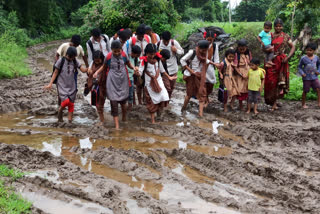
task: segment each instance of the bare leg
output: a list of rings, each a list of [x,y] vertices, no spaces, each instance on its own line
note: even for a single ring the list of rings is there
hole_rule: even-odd
[[[278,109],[276,100],[272,107],[272,110],[270,111],[276,111],[274,110]]]
[[[199,105],[199,116],[202,117],[203,117],[203,110],[205,103],[204,102],[200,102]]]
[[[248,115],[251,111],[251,103],[248,102],[248,108],[246,113],[248,113]]]
[[[118,130],[119,130],[119,118],[120,117],[117,116],[113,117],[115,125],[115,129]]]
[[[142,105],[142,88],[139,86],[137,86],[137,90],[138,104],[141,105]]]
[[[258,104],[256,102],[254,105],[254,113],[256,114],[260,113],[257,111],[257,108]]]
[[[308,108],[306,104],[306,94],[308,93],[304,92],[302,94],[302,108]],[[318,92],[318,102],[319,100],[319,90]]]
[[[72,123],[73,116],[73,112],[68,112],[68,122],[71,123]]]
[[[237,97],[233,96],[230,103],[230,107],[233,111],[234,103],[236,98]]]
[[[58,122],[63,122],[63,109],[60,105],[58,112]]]
[[[126,120],[127,106],[126,104],[122,104],[121,106],[122,112],[122,121],[125,122]]]
[[[151,123],[153,124],[157,123],[155,121],[155,113],[151,113]]]
[[[187,95],[185,97],[184,104],[181,110],[181,111],[185,111],[189,102],[191,97]]]
[[[318,101],[318,105],[320,108],[320,89],[317,89]]]
[[[243,101],[241,100],[239,100],[239,108],[242,112],[243,108]]]
[[[225,103],[224,106],[224,112],[227,112],[228,111],[227,107],[227,103]]]

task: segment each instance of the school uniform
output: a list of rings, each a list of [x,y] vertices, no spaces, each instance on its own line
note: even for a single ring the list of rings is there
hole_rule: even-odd
[[[177,55],[181,55],[184,54],[184,50],[176,40],[170,40],[168,45],[166,46],[163,42],[163,40],[162,40],[158,43],[158,47],[159,51],[163,50],[165,49],[170,51],[170,57],[167,61],[166,59],[166,67],[165,69],[169,76],[176,76],[178,71]],[[165,75],[162,76],[163,80],[169,94],[170,99],[171,98],[174,88],[175,88],[176,80],[169,80],[169,78]],[[177,51],[176,54],[173,53],[171,49],[172,46],[176,47]]]
[[[60,57],[66,57],[66,55],[67,51],[70,46],[70,43],[68,42],[66,43],[64,43],[60,45],[56,53],[59,54]],[[77,48],[76,46],[77,54],[77,58],[83,58],[85,56],[83,48],[80,44]]]
[[[103,36],[101,36],[100,42],[95,41],[92,36],[90,38],[91,43],[92,41],[93,51],[98,51],[98,50],[102,52],[104,56],[108,56],[107,55],[111,50],[111,42],[109,41],[109,37],[107,35],[103,35]],[[88,55],[88,62],[90,65],[93,60],[93,54],[91,49],[88,43],[88,42],[86,43]],[[106,43],[104,38],[105,37],[107,42]]]
[[[169,101],[169,96],[167,91],[165,87],[160,74],[165,72],[165,71],[161,63],[156,62],[155,64],[147,63],[147,67],[145,70],[145,61],[142,61],[140,65],[139,70],[140,75],[144,75],[145,79],[145,86],[144,91],[146,99],[146,102],[147,108],[150,113],[154,113],[158,111],[162,107],[166,104],[167,101]],[[157,92],[153,86],[153,85],[152,81],[156,81],[160,89],[161,90]]]

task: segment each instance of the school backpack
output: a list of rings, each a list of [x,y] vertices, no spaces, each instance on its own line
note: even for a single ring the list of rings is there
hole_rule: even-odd
[[[157,45],[157,49],[159,52],[160,43],[161,45],[161,41],[162,40],[158,41]],[[171,42],[171,46],[176,46],[174,44],[174,40],[172,39],[169,41]]]
[[[133,37],[132,38],[132,46],[134,46],[135,45],[137,41],[137,37],[135,36]],[[145,33],[144,38],[147,42],[148,43],[150,43],[150,40],[148,35],[146,34]]]
[[[93,58],[93,54],[94,50],[92,41],[89,39],[87,42],[88,46],[89,45],[92,55],[92,60],[95,60]],[[104,41],[105,41],[106,45],[106,48],[108,44],[107,39],[104,35],[100,35],[102,36]]]
[[[219,77],[220,83],[219,87],[218,94],[218,100],[223,103],[224,101],[225,92],[225,88],[224,84],[223,79],[220,78],[220,74]],[[227,66],[225,60],[223,60],[223,72],[224,72]]]
[[[91,91],[91,104],[92,106],[96,106],[98,102],[99,98],[99,86],[97,82],[93,84],[93,87]]]
[[[55,69],[58,69],[58,71],[59,71],[57,76],[53,82],[55,85],[57,82],[57,80],[60,74],[66,59],[65,57],[62,57],[60,67],[58,68],[54,65],[53,67],[53,71],[51,77],[53,76]],[[76,82],[76,89],[77,87],[77,79],[78,71],[76,67],[76,63],[77,65],[76,59],[73,60],[75,70],[74,71],[74,78]]]
[[[192,70],[192,62],[194,59],[196,55],[196,51],[194,50],[193,49],[193,53],[190,59],[187,60],[187,66],[189,66]],[[183,69],[182,72],[183,75],[186,69]]]

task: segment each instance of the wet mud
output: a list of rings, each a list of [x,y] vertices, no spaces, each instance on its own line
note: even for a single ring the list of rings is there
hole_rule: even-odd
[[[81,94],[87,75],[79,74],[79,90],[75,106],[75,115],[73,124],[56,122],[57,104],[56,89],[46,93],[41,89],[49,82],[55,50],[63,41],[56,41],[30,47],[28,63],[33,71],[33,75],[11,80],[0,80],[0,163],[28,172],[23,178],[11,184],[17,192],[33,203],[33,213],[70,213],[70,209],[77,213],[231,213],[320,213],[320,207],[320,127],[320,109],[316,107],[316,103],[310,102],[308,110],[302,110],[298,102],[282,102],[279,111],[273,112],[264,103],[259,105],[260,114],[255,116],[236,110],[224,113],[215,91],[210,97],[211,101],[202,119],[197,117],[198,101],[192,99],[186,113],[181,113],[185,89],[183,85],[178,84],[169,108],[164,110],[156,125],[152,125],[145,106],[134,106],[128,117],[128,122],[120,124],[121,130],[115,131],[108,100],[105,107],[106,124],[99,126],[96,111],[90,104],[90,97],[85,97]]]

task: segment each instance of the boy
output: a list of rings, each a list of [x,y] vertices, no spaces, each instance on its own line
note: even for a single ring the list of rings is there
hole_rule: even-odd
[[[310,89],[312,87],[314,91],[317,91],[318,99],[318,105],[320,108],[320,83],[318,77],[320,73],[320,61],[318,56],[314,55],[314,53],[317,48],[317,44],[315,43],[308,43],[306,47],[306,55],[301,58],[298,68],[299,69],[299,73],[303,78],[303,86],[302,103],[302,107],[304,108],[308,108],[306,104],[306,96]]]
[[[160,41],[160,37],[156,32],[155,34],[150,26],[147,26],[145,27],[146,33],[149,37],[150,35],[151,41],[152,44],[156,44]]]
[[[115,128],[119,131],[119,119],[118,104],[122,105],[121,106],[122,112],[122,121],[126,121],[126,103],[129,96],[129,86],[131,85],[129,81],[129,74],[126,65],[130,68],[136,71],[139,69],[132,66],[125,53],[122,49],[122,45],[120,41],[116,40],[111,43],[111,52],[107,56],[104,65],[92,76],[95,78],[102,72],[107,72],[106,89],[106,93],[107,97],[110,101],[111,107],[111,113],[113,117],[115,124]]]
[[[104,56],[108,56],[106,55],[111,51],[110,48],[110,42],[108,36],[104,34],[101,34],[101,30],[97,28],[93,29],[92,30],[90,39],[87,41],[86,46],[87,46],[88,58],[89,66],[93,60],[93,52],[98,50],[102,52]]]
[[[265,53],[265,56],[266,66],[269,67],[273,66],[275,64],[271,61],[274,57],[273,47],[271,44],[272,39],[271,36],[272,23],[269,21],[268,21],[264,23],[264,30],[259,34],[258,39],[261,44],[262,49]]]
[[[86,73],[88,69],[83,66],[81,66],[80,62],[76,59],[77,51],[75,47],[69,47],[66,53],[66,57],[61,58],[56,62],[55,66],[55,70],[52,76],[50,83],[43,88],[46,90],[50,90],[55,82],[56,82],[59,97],[62,102],[59,109],[58,114],[58,122],[63,122],[63,109],[68,106],[68,120],[70,124],[72,121],[74,109],[74,103],[76,98],[77,90],[77,77],[78,73],[77,69],[81,69],[81,72]]]
[[[136,36],[133,36],[131,39],[131,46],[138,45],[141,49],[142,51],[140,56],[143,56],[145,54],[144,51],[147,45],[147,44],[151,43],[151,38],[146,34],[145,25],[141,24],[137,29],[136,32]]]
[[[129,88],[129,95],[128,104],[128,108],[129,112],[132,108],[134,99],[135,92],[134,94],[134,70],[129,68],[128,69],[131,86]],[[140,47],[136,45],[132,47],[131,56],[130,54],[129,59],[132,65],[133,65],[136,67],[138,67],[140,63],[139,58],[140,55],[142,51]]]
[[[162,33],[162,40],[159,41],[157,45],[159,51],[165,50],[165,49],[169,51],[170,53],[170,57],[167,61],[166,59],[167,69],[168,75],[173,78],[168,79],[166,74],[164,77],[164,81],[166,85],[169,86],[170,84],[170,88],[166,88],[168,89],[169,97],[171,98],[176,83],[178,68],[177,57],[178,55],[182,55],[184,54],[184,50],[176,40],[172,39],[171,38],[171,33],[168,31],[166,31]],[[170,81],[167,84],[166,82]]]
[[[186,82],[187,93],[185,99],[184,104],[181,110],[182,112],[185,111],[191,97],[196,96],[199,101],[199,117],[203,117],[203,111],[204,105],[207,99],[206,84],[206,75],[207,69],[209,64],[215,65],[219,67],[219,65],[214,63],[207,58],[207,54],[210,43],[206,40],[200,40],[197,45],[196,50],[191,50],[182,58],[180,62],[184,70],[184,77],[183,77]]]
[[[260,113],[257,110],[258,103],[258,99],[262,90],[263,90],[264,82],[264,73],[265,73],[263,69],[259,68],[260,62],[260,60],[255,58],[254,57],[251,61],[250,66],[251,69],[249,70],[248,75],[248,97],[249,95],[248,102],[248,108],[247,113],[249,114],[251,110],[251,104],[254,103],[254,113],[256,114]]]
[[[171,56],[170,53],[170,51],[166,49],[164,49],[160,51],[160,55],[163,57],[160,59],[162,64],[165,71],[165,72],[161,74],[163,82],[167,91],[169,95],[170,100],[175,84],[177,77],[177,75],[172,75],[172,76],[169,74],[168,67],[167,63]]]

